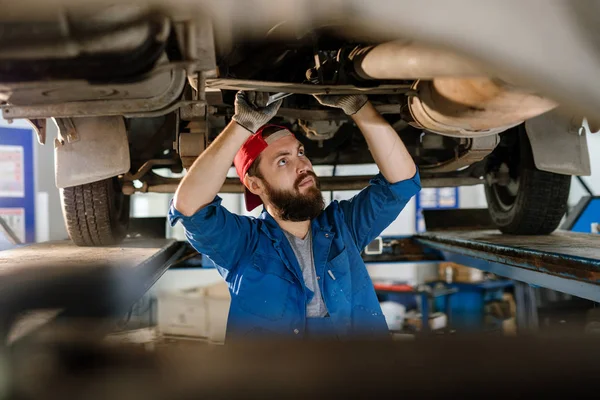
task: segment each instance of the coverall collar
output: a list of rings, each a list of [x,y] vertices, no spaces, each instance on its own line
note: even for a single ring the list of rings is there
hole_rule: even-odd
[[[258,219],[264,220],[265,223],[261,225],[262,231],[272,240],[277,242],[283,240],[285,237],[282,229],[273,217],[268,212],[264,207]],[[320,231],[332,233],[332,225],[328,222],[326,218],[322,218],[323,214],[322,212],[319,216],[311,220],[311,229],[313,233]]]

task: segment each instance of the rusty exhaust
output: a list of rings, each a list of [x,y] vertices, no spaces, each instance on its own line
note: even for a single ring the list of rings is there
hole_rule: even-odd
[[[556,107],[555,102],[492,77],[490,72],[483,65],[448,51],[436,49],[408,42],[396,41],[364,48],[356,49],[350,54],[356,75],[363,79],[372,80],[387,80],[416,79],[413,90],[408,102],[408,107],[415,124],[430,131],[445,135],[465,137],[497,134],[526,120],[542,114]]]

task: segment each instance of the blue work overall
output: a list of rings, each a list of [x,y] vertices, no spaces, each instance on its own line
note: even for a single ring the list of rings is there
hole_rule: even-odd
[[[274,336],[278,338],[302,339],[307,336],[306,306],[313,294],[305,286],[301,270],[290,244],[276,221],[264,210],[258,218],[235,215],[221,205],[221,198],[217,197],[212,202],[189,217],[180,213],[171,205],[169,215],[171,225],[181,220],[187,238],[194,248],[211,259],[230,288],[231,301],[226,339]],[[309,330],[318,336],[324,331],[330,331],[331,335],[341,339],[349,337],[383,337],[388,335],[387,325],[360,251],[394,221],[408,202],[421,189],[418,171],[413,178],[390,184],[380,173],[370,181],[370,185],[349,200],[331,202],[320,215],[311,221],[314,262],[318,281],[329,315],[326,321],[315,322],[320,326],[313,326],[314,321],[309,321]]]

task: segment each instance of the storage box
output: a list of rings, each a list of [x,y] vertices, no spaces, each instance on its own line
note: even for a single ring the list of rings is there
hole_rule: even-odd
[[[211,341],[222,342],[225,340],[226,329],[231,299],[227,283],[223,282],[206,288],[207,319],[208,321],[208,337]]]
[[[220,342],[224,341],[230,302],[230,295],[226,282],[220,282],[209,286],[175,291],[164,291],[158,293],[158,311],[157,316],[159,332],[164,335],[172,335],[205,338],[212,341]]]
[[[456,282],[469,283],[480,282],[484,280],[484,272],[481,270],[450,262],[440,262],[438,268],[439,278],[448,283]]]
[[[429,315],[429,328],[432,330],[437,330],[445,328],[448,326],[448,319],[446,314],[440,312],[436,312]],[[412,311],[406,314],[406,323],[411,326],[417,329],[415,330],[422,331],[422,314],[415,311]]]

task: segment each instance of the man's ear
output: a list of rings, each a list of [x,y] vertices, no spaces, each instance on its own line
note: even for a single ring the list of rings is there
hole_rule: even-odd
[[[244,180],[244,184],[249,191],[254,194],[260,196],[264,193],[264,185],[261,179],[257,177],[253,176],[249,176],[247,174]]]

